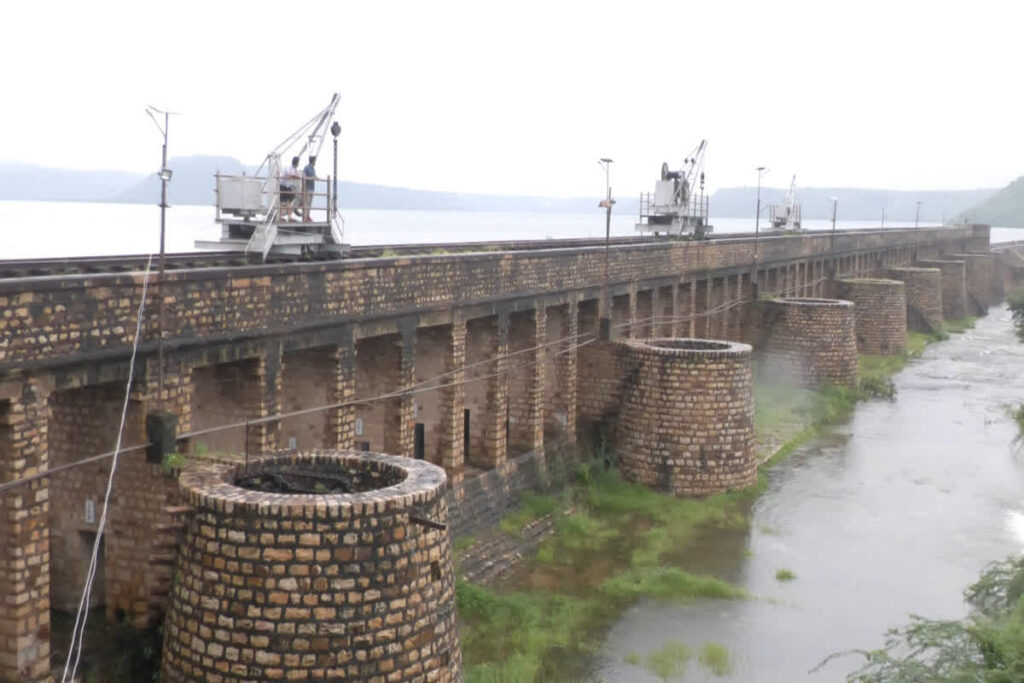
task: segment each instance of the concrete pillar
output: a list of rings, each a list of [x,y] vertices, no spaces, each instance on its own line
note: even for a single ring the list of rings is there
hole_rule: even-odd
[[[569,309],[569,314],[565,318],[565,324],[560,335],[566,339],[566,343],[561,346],[562,352],[556,358],[556,373],[560,393],[564,402],[566,419],[565,430],[566,437],[570,443],[576,443],[577,403],[578,360],[578,345],[580,340],[576,339],[579,333],[578,324],[578,316],[572,314],[576,307],[576,302],[571,302]]]
[[[905,285],[906,299],[906,320],[909,329],[927,333],[942,330],[942,317],[943,303],[942,278],[939,268],[927,268],[898,267],[881,272],[884,277],[902,281]]]
[[[414,456],[414,400],[412,395],[404,393],[397,397],[386,401],[387,413],[385,417],[384,448],[386,453],[410,457]],[[396,389],[407,389],[415,383],[415,328],[410,326],[403,329],[398,341],[399,347]]]
[[[546,321],[543,306],[534,310],[513,313],[509,320],[509,353],[513,354],[509,361],[508,402],[510,449],[513,455],[543,450],[543,437],[545,349],[541,348],[546,332]]]
[[[907,302],[904,283],[900,281],[874,278],[851,278],[838,281],[839,298],[854,303],[855,329],[857,348],[860,353],[879,355],[891,355],[903,352],[907,342]]]
[[[494,361],[490,368],[492,376],[487,381],[487,403],[490,411],[483,417],[486,421],[485,428],[484,460],[490,468],[497,467],[506,463],[508,444],[507,438],[508,416],[508,388],[509,318],[507,313],[500,313],[495,320],[496,326],[492,350]]]
[[[676,283],[664,289],[668,294],[665,306],[665,313],[668,319],[664,329],[668,337],[675,337],[679,336],[679,330],[682,323],[677,319],[680,317],[679,296],[679,287]]]
[[[638,323],[638,292],[635,283],[630,286],[628,298],[628,318],[629,322],[628,333],[621,336],[624,338],[633,338],[639,336]]]
[[[464,447],[465,435],[464,428],[465,390],[464,386],[466,358],[466,325],[464,320],[457,318],[450,327],[450,344],[444,360],[445,371],[452,373],[440,383],[450,385],[441,390],[441,425],[440,430],[441,464],[454,484],[462,479],[464,464]]]
[[[50,683],[50,640],[49,484],[47,479],[40,479],[0,495],[0,680]],[[44,471],[49,463],[47,445],[48,416],[47,391],[39,382],[30,379],[0,388],[0,483],[5,483]]]
[[[332,402],[348,404],[328,410],[328,447],[332,446],[340,450],[355,449],[355,422],[356,408],[352,403],[356,396],[355,376],[356,372],[356,348],[350,329],[344,340],[334,348],[332,355],[333,371],[330,375],[332,390]]]
[[[966,265],[964,261],[954,260],[926,260],[917,262],[918,266],[926,268],[938,268],[940,272],[941,282],[942,317],[947,321],[962,320],[968,315],[966,281]]]
[[[694,320],[694,336],[698,338],[708,338],[710,335],[709,318],[708,314],[710,297],[710,280],[706,278],[701,280],[697,280],[694,290],[695,306],[693,310]]]
[[[264,418],[282,412],[282,384],[281,367],[282,349],[280,343],[270,343],[266,348],[264,353],[256,362],[256,376],[258,380],[259,394],[256,398],[255,409],[250,413],[253,418]],[[249,431],[249,453],[269,453],[279,449],[280,421],[275,420],[250,426]]]

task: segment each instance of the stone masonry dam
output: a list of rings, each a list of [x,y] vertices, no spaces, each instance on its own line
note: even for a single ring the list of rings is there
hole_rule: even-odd
[[[451,605],[451,537],[497,521],[552,468],[565,467],[577,435],[623,412],[622,440],[636,454],[636,478],[682,495],[709,493],[752,480],[750,355],[772,350],[816,377],[849,363],[857,348],[890,348],[911,328],[932,327],[956,314],[984,311],[1021,274],[1021,264],[990,249],[988,225],[825,233],[699,241],[671,241],[532,249],[177,270],[163,278],[142,271],[0,278],[0,681],[50,681],[50,611],[77,609],[111,467],[111,452],[121,420],[143,287],[148,285],[123,444],[173,443],[146,426],[176,424],[185,472],[140,447],[120,455],[90,606],[141,626],[173,616],[172,659],[212,680],[262,680],[287,670],[290,680],[325,680],[334,666],[350,679],[420,680],[431,670],[456,679],[460,660]],[[244,503],[262,522],[240,515],[237,499],[196,495],[195,463],[237,467],[249,458],[329,457],[348,464],[395,456],[427,461],[429,487],[397,504],[386,485],[378,493],[305,496],[315,503]],[[230,592],[231,625],[188,621],[191,611],[227,598],[202,592],[218,581],[245,582],[246,572],[266,572],[252,590]],[[652,443],[651,416],[680,394],[702,397],[665,411],[697,445],[684,453]],[[384,595],[387,623],[356,628],[344,619]],[[263,534],[283,558],[279,563],[236,556]],[[785,339],[821,339],[806,358]],[[374,583],[386,576],[409,584],[396,593]],[[329,634],[318,633],[314,613],[337,621]],[[368,633],[383,634],[400,654],[392,658]],[[383,557],[384,548],[407,568],[396,572]],[[702,374],[717,378],[715,392],[703,392]],[[349,576],[349,551],[365,572]],[[321,595],[339,585],[336,603]],[[296,579],[269,581],[278,570]],[[179,668],[167,680],[189,679]],[[264,616],[245,617],[247,604]]]

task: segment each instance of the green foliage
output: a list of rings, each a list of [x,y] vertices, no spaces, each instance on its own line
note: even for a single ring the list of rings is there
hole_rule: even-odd
[[[549,515],[558,508],[558,499],[548,495],[528,495],[522,500],[519,510],[503,518],[499,524],[502,531],[511,535],[519,535],[526,524],[530,521]]]
[[[953,321],[944,321],[944,331],[947,333],[953,333],[957,334],[962,333],[969,329],[973,329],[978,318],[968,316],[962,319]]]
[[[456,538],[453,544],[453,554],[458,555],[466,551],[475,544],[477,539],[472,536],[462,536]]]
[[[184,467],[186,460],[184,455],[176,452],[172,452],[164,454],[162,462],[163,471],[168,474],[172,473],[175,470],[179,470]]]
[[[684,642],[673,641],[666,644],[657,650],[648,654],[644,661],[644,668],[663,681],[667,681],[682,677],[687,663],[691,655],[689,649]]]
[[[740,599],[748,596],[743,589],[711,576],[693,574],[674,567],[643,567],[630,569],[606,580],[599,588],[600,594],[612,600],[630,602],[642,597],[646,597],[682,601],[697,598]]]
[[[594,608],[592,603],[558,594],[514,592],[502,594],[461,580],[456,587],[457,605],[460,617],[464,622],[460,635],[464,651],[473,652],[479,663],[466,666],[466,679],[468,683],[499,682],[508,683],[538,680],[544,655],[552,648],[564,648],[577,644]]]
[[[210,454],[210,449],[206,444],[202,442],[197,442],[194,446],[194,454],[201,457]]]
[[[732,658],[727,647],[721,644],[713,642],[707,642],[701,650],[698,660],[716,676],[724,676],[731,673],[733,668]]]
[[[967,618],[957,621],[936,621],[913,615],[909,624],[887,632],[884,647],[878,650],[835,653],[825,660],[818,668],[833,658],[849,654],[861,654],[866,660],[865,664],[847,678],[854,683],[907,683],[921,681],[979,681],[987,683],[1007,683],[1024,680],[1024,558],[1016,557],[988,566],[977,582],[965,591],[965,597],[973,611]]]
[[[775,576],[776,580],[784,582],[791,581],[796,578],[796,574],[791,570],[787,568],[781,568],[776,571]]]
[[[1011,292],[1007,297],[1007,304],[1011,312],[1013,321],[1018,337],[1024,340],[1024,288],[1018,288]]]

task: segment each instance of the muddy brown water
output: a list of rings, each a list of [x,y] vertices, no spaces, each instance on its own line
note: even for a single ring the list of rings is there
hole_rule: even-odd
[[[898,393],[894,401],[876,400],[860,404],[850,420],[805,445],[769,472],[769,487],[755,503],[750,530],[706,530],[678,561],[687,569],[713,574],[741,585],[757,598],[740,601],[698,601],[682,605],[644,601],[627,610],[610,628],[600,651],[587,664],[583,680],[638,683],[660,679],[625,661],[629,653],[648,654],[669,642],[682,641],[695,653],[708,641],[726,645],[733,657],[733,670],[729,676],[716,677],[692,659],[683,681],[722,680],[767,682],[841,681],[862,662],[855,656],[834,660],[815,673],[808,672],[833,651],[880,648],[886,629],[905,624],[911,613],[933,618],[960,618],[968,612],[961,594],[987,563],[1024,551],[1024,457],[1015,441],[1017,430],[1006,408],[1024,402],[1024,345],[1016,339],[1006,307],[996,307],[970,331],[929,347],[894,379]],[[796,573],[796,580],[780,583],[774,576],[781,567]]]

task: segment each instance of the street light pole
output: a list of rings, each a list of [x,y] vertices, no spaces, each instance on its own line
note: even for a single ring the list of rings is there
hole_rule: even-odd
[[[835,246],[836,222],[838,199],[837,197],[831,197],[833,205],[832,218],[832,226],[830,244],[830,257],[832,260],[833,274],[835,271],[834,250]]]
[[[760,194],[762,178],[768,169],[762,166],[756,168],[758,174],[757,195],[755,222],[755,230],[754,245],[753,264],[752,285],[753,295],[756,299],[758,295],[758,253],[760,205]]]
[[[161,133],[163,138],[161,168],[158,175],[161,181],[159,267],[159,275],[157,291],[158,301],[158,386],[157,409],[162,412],[164,396],[164,377],[165,371],[164,352],[165,308],[164,283],[165,273],[165,246],[167,195],[167,186],[172,177],[173,173],[167,166],[167,148],[170,112],[162,111],[150,106],[146,111]],[[154,113],[163,114],[163,125],[162,128]]]
[[[333,138],[333,171],[332,210],[331,215],[332,219],[337,216],[337,204],[338,192],[337,188],[338,180],[338,137],[342,129],[336,120],[330,128]]]
[[[605,198],[598,206],[605,209],[606,215],[606,235],[604,257],[604,271],[603,290],[604,312],[600,322],[600,337],[606,341],[611,339],[611,303],[608,290],[609,272],[610,226],[611,213],[614,202],[611,195],[610,180],[610,165],[614,161],[609,158],[601,158],[598,163],[603,166],[606,178],[606,193]]]

